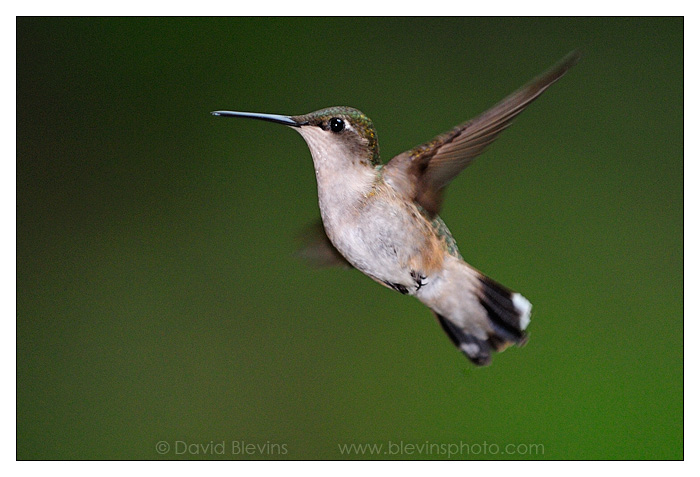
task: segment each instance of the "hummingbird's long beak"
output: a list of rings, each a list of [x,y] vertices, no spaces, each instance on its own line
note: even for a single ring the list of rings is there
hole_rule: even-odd
[[[298,122],[289,116],[282,115],[246,112],[226,111],[214,111],[210,113],[215,116],[248,118],[262,120],[294,127],[299,127],[307,123]]]

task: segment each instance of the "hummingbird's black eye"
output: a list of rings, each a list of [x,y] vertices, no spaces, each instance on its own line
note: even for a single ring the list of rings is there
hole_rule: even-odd
[[[340,132],[344,129],[345,125],[343,120],[339,118],[331,118],[329,122],[329,126],[332,131],[336,133]]]

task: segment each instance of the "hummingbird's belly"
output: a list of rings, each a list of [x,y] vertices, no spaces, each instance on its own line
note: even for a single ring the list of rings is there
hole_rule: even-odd
[[[340,220],[331,226],[329,236],[336,247],[354,267],[373,278],[397,289],[403,293],[414,293],[420,286],[420,280],[441,268],[444,253],[442,241],[438,239],[432,227],[413,204],[402,202],[384,200],[367,203],[359,210],[355,210],[349,220]],[[333,222],[332,218],[328,217],[329,221]]]

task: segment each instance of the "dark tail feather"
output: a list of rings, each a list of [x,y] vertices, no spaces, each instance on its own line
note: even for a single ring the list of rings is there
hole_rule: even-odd
[[[472,335],[465,332],[458,326],[448,319],[439,314],[435,314],[442,328],[457,348],[458,347],[475,365],[482,366],[490,364],[491,360],[491,355],[488,342],[477,338]]]
[[[481,286],[479,297],[480,302],[487,312],[494,332],[489,335],[489,341],[494,349],[499,351],[512,344],[523,345],[527,340],[525,330],[530,321],[531,303],[521,295],[510,290],[484,275],[480,275],[479,279]]]

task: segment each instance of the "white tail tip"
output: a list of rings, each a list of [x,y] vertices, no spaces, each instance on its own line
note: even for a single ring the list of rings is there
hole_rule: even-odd
[[[530,322],[530,317],[531,313],[532,305],[525,297],[518,293],[514,293],[512,297],[512,301],[514,306],[520,315],[520,320],[519,322],[521,330],[525,330]]]

